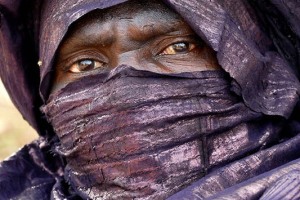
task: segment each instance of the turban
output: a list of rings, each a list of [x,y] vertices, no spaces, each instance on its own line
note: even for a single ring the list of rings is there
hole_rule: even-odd
[[[300,18],[299,3],[295,0],[278,1],[274,0],[261,2],[257,1],[222,1],[216,0],[210,1],[194,0],[190,1],[178,0],[164,0],[165,4],[182,16],[195,32],[216,52],[218,61],[226,75],[222,75],[231,84],[227,86],[243,102],[243,106],[247,111],[240,116],[246,116],[247,120],[253,120],[255,115],[260,121],[260,129],[256,133],[263,133],[265,137],[270,132],[272,140],[253,149],[254,152],[247,151],[248,157],[244,154],[237,156],[228,164],[210,171],[183,192],[176,194],[182,197],[192,195],[204,198],[214,195],[225,189],[248,180],[261,174],[262,176],[245,185],[263,182],[268,182],[267,186],[259,188],[253,196],[272,184],[271,177],[282,176],[281,172],[266,175],[265,172],[285,164],[299,157],[297,146],[300,140],[297,136],[299,129],[298,103],[299,99],[299,61],[300,31],[298,26]],[[38,132],[46,140],[34,143],[28,146],[24,157],[29,157],[38,169],[47,169],[47,173],[36,170],[37,174],[31,178],[42,177],[48,180],[46,189],[52,191],[52,196],[58,197],[67,183],[61,180],[64,173],[66,164],[58,156],[50,155],[46,157],[40,152],[49,152],[55,139],[55,133],[40,108],[49,100],[49,90],[53,73],[53,65],[56,51],[71,25],[87,13],[96,9],[105,9],[125,2],[125,0],[112,0],[108,1],[92,0],[87,1],[79,0],[69,0],[64,2],[52,1],[20,1],[16,2],[3,1],[0,7],[1,21],[1,62],[0,75],[14,103],[24,117]],[[246,192],[242,193],[244,186],[238,185],[237,189],[226,190],[225,195],[239,195],[241,199]],[[112,72],[111,76],[122,76],[122,70],[130,74],[137,72],[123,65],[120,71]],[[237,119],[235,114],[229,121],[220,122],[219,127],[232,123]],[[223,135],[225,143],[233,141]],[[150,75],[137,73],[136,77],[142,77]],[[290,170],[295,168],[293,163],[286,167]],[[251,166],[263,161],[267,161],[263,165]],[[29,183],[24,183],[23,187],[29,187]],[[214,137],[215,145],[218,139]],[[244,169],[245,174],[239,171]],[[287,169],[283,167],[282,171]]]

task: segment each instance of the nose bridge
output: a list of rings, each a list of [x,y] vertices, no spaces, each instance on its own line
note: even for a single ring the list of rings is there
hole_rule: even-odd
[[[115,67],[122,65],[127,65],[137,69],[138,69],[142,68],[139,66],[139,62],[137,58],[136,53],[135,51],[130,51],[128,52],[127,52],[120,54],[117,62]]]
[[[114,32],[116,36],[116,40],[115,40],[113,45],[112,46],[112,54],[114,58],[114,62],[113,62],[111,67],[113,68],[117,67],[121,65],[127,65],[136,68],[137,70],[139,65],[138,61],[136,47],[126,33],[128,32],[128,27],[129,21],[127,20],[122,20],[115,24]]]

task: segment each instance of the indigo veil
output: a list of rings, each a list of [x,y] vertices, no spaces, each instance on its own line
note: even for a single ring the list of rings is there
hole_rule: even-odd
[[[219,63],[223,70],[221,74],[207,73],[193,74],[193,78],[197,78],[201,81],[203,77],[208,78],[217,90],[209,95],[200,93],[205,90],[192,81],[189,86],[193,92],[198,92],[206,97],[219,97],[228,108],[216,108],[220,113],[214,112],[218,117],[209,117],[201,121],[200,131],[192,135],[189,145],[191,152],[194,143],[201,141],[201,163],[192,169],[195,176],[187,177],[191,181],[160,196],[154,196],[149,199],[246,199],[283,199],[299,199],[300,187],[300,115],[299,98],[300,86],[299,82],[300,52],[300,6],[297,0],[238,1],[234,0],[223,1],[219,0],[164,0],[165,4],[181,15],[199,36],[216,52]],[[53,70],[52,66],[57,48],[73,22],[89,12],[98,9],[105,9],[125,2],[127,0],[80,0],[52,1],[24,0],[16,1],[2,0],[0,4],[0,72],[1,78],[9,93],[12,100],[23,116],[38,132],[40,139],[27,145],[10,158],[0,164],[0,199],[81,199],[94,198],[86,195],[88,191],[82,192],[75,183],[91,183],[90,177],[70,178],[72,172],[68,165],[69,151],[60,148],[60,142],[51,124],[59,123],[66,118],[50,118],[56,113],[49,114],[51,107],[44,106],[52,100],[48,96]],[[138,82],[146,77],[158,78],[166,81],[165,85],[174,79],[182,81],[182,85],[186,84],[185,80],[190,78],[191,74],[183,74],[179,76],[161,78],[162,75],[136,71],[127,66],[122,66],[118,69],[105,76],[104,80],[112,80],[116,77],[137,79],[135,87],[144,87],[143,82]],[[184,114],[201,115],[207,111],[193,103],[195,110],[184,110]],[[97,88],[93,88],[93,78],[89,83],[91,90],[98,92]],[[63,104],[63,95],[58,103],[54,100],[51,105]],[[66,88],[74,92],[74,85],[70,85]],[[186,101],[190,102],[195,93],[187,93],[192,97]],[[143,109],[138,114],[143,118]],[[114,83],[122,87],[121,82]],[[219,104],[215,103],[212,110]],[[166,120],[161,116],[160,120]],[[182,110],[178,109],[179,115]]]

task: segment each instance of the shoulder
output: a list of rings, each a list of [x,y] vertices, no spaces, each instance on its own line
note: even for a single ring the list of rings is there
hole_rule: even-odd
[[[17,199],[20,197],[27,199],[50,199],[50,194],[53,187],[55,183],[56,176],[59,176],[59,168],[57,162],[51,163],[51,149],[46,146],[44,140],[40,138],[39,140],[35,141],[30,144],[26,145],[21,149],[17,153],[5,160],[0,163],[0,199]]]

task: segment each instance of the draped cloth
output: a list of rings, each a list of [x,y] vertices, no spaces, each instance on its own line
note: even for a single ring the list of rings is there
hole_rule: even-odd
[[[129,198],[144,199],[163,199],[196,180],[206,175],[208,171],[258,149],[271,142],[278,136],[277,126],[271,122],[260,122],[265,120],[262,115],[251,110],[238,99],[230,90],[230,85],[227,80],[226,75],[218,71],[196,72],[167,75],[135,70],[129,66],[122,65],[107,73],[102,73],[82,79],[69,85],[60,91],[52,94],[43,109],[60,139],[59,152],[66,157],[67,163],[65,177],[83,197],[95,199],[125,199]]]
[[[242,1],[165,0],[166,5],[181,15],[197,34],[216,51],[219,64],[222,68],[226,82],[226,94],[230,94],[228,101],[225,108],[218,108],[218,104],[213,104],[210,110],[207,101],[203,100],[204,109],[196,103],[194,116],[199,117],[201,112],[213,113],[217,110],[224,112],[224,118],[214,121],[209,118],[195,118],[202,121],[194,135],[192,131],[177,139],[180,141],[187,137],[193,138],[187,146],[193,148],[192,141],[203,147],[200,152],[203,159],[198,159],[189,177],[179,179],[187,182],[174,189],[170,189],[163,195],[156,198],[185,199],[203,199],[207,198],[218,199],[274,199],[275,196],[280,197],[299,198],[299,148],[299,96],[300,32],[299,28],[300,18],[300,6],[297,0]],[[4,199],[14,198],[57,199],[88,198],[78,184],[82,182],[86,184],[94,183],[86,177],[71,177],[75,167],[79,168],[82,165],[70,165],[69,152],[63,148],[72,146],[77,138],[57,140],[56,132],[67,127],[54,126],[54,132],[52,124],[63,124],[65,118],[53,118],[55,110],[46,108],[55,98],[48,95],[53,73],[52,66],[57,48],[73,22],[92,10],[103,9],[125,2],[125,0],[109,0],[25,1],[9,1],[1,0],[0,5],[1,22],[0,42],[0,75],[14,103],[24,117],[38,132],[42,136],[39,140],[25,147],[10,159],[2,163],[0,169],[0,197]],[[184,102],[175,114],[191,114],[192,110],[184,110]],[[126,71],[125,81],[129,74],[140,74],[129,68],[122,69]],[[135,112],[146,119],[153,116],[144,112]],[[191,75],[184,74],[172,79],[185,79]],[[83,80],[79,85],[84,89],[89,83]],[[167,124],[161,114],[162,124],[158,124],[161,128]],[[150,80],[160,75],[148,75],[146,80]],[[178,171],[181,165],[177,162],[174,173]],[[75,101],[80,109],[85,106]],[[46,117],[40,109],[42,105]],[[192,77],[197,79],[198,75],[193,74]],[[177,140],[170,136],[170,141]],[[183,129],[188,126],[177,126]],[[168,77],[164,77],[167,85]],[[71,84],[68,88],[73,92]],[[142,125],[150,122],[145,120]],[[241,106],[236,109],[236,103]],[[171,161],[166,161],[168,167]]]

